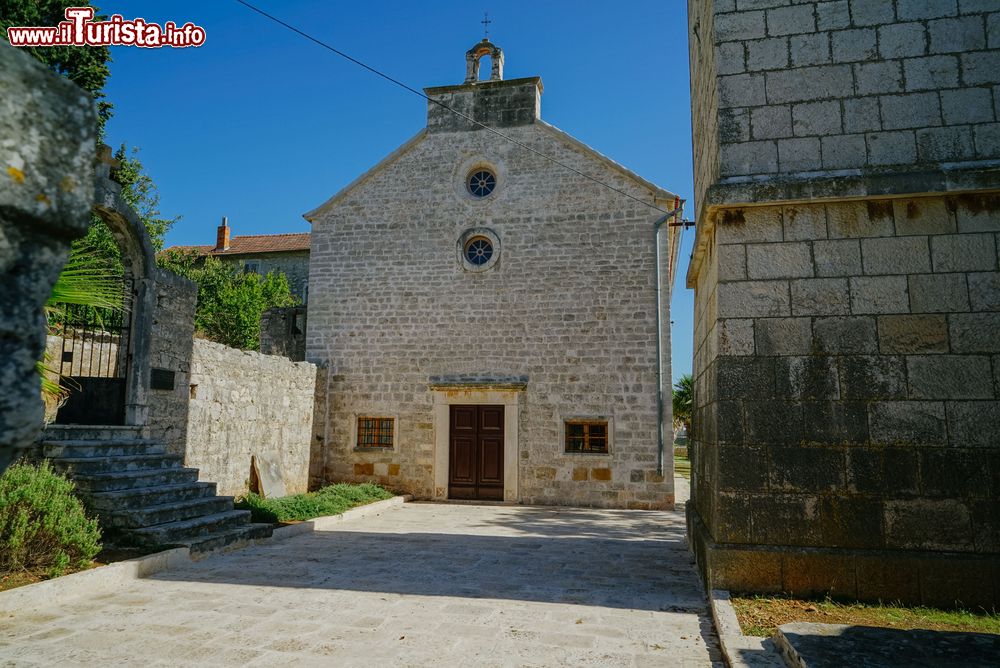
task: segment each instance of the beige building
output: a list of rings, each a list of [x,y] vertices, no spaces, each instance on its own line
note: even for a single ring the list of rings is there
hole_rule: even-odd
[[[610,507],[663,508],[673,505],[670,401],[670,377],[668,304],[679,228],[667,225],[680,200],[540,119],[541,80],[537,77],[503,80],[503,53],[485,40],[468,51],[466,82],[429,89],[427,127],[306,217],[313,225],[306,359],[319,364],[313,482],[373,480],[424,499],[468,498]],[[493,66],[489,80],[479,81],[479,58],[490,54]]]
[[[216,245],[172,246],[165,251],[195,252],[202,257],[214,257],[226,262],[237,263],[244,271],[265,275],[269,273],[284,273],[287,277],[292,294],[304,303],[308,301],[308,282],[310,239],[310,233],[301,233],[233,236],[227,218],[223,216],[222,223],[217,229]]]

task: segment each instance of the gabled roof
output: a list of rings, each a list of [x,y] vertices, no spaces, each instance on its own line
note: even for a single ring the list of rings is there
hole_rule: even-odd
[[[538,119],[533,123],[572,148],[590,156],[629,179],[639,186],[649,190],[656,199],[672,203],[676,195],[647,180],[556,127]],[[425,127],[409,140],[339,191],[324,203],[303,215],[307,221],[314,222],[317,217],[328,211],[355,189],[363,184],[379,172],[398,160],[406,153],[421,142],[429,134]],[[496,136],[496,141],[507,141]]]
[[[652,191],[655,197],[672,201],[676,195],[657,185],[645,179],[634,172],[556,127],[538,118],[536,124],[570,146],[596,159],[608,167],[633,181],[638,185]]]
[[[419,143],[428,135],[427,129],[424,128],[372,167],[343,188],[321,205],[302,215],[305,219],[311,223],[322,213],[330,209],[350,192],[364,183],[376,174],[397,160]]]
[[[211,245],[173,246],[163,251],[195,252],[200,256],[224,256],[258,254],[301,251],[308,251],[310,247],[311,233],[293,233],[291,234],[252,235],[233,236],[230,241],[230,247],[226,250],[216,250],[216,247]]]

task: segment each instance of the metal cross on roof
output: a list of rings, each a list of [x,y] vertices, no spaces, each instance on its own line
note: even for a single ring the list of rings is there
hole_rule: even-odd
[[[488,39],[489,35],[488,28],[489,24],[493,22],[488,18],[488,11],[484,15],[484,20],[480,22],[484,25],[484,39]]]

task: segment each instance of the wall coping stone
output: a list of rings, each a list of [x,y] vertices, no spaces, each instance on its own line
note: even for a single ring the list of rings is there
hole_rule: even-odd
[[[712,616],[722,651],[728,665],[734,668],[785,668],[786,664],[772,639],[743,635],[728,590],[712,589],[709,596]]]
[[[715,224],[715,213],[721,208],[789,205],[793,204],[942,195],[1000,190],[1000,161],[983,162],[942,164],[939,169],[869,173],[858,170],[806,173],[793,178],[746,178],[718,181],[707,189],[705,201],[698,205],[696,240],[686,278],[686,287],[694,289],[710,236]]]
[[[490,80],[459,84],[424,88],[424,92],[429,96],[443,93],[510,87],[515,87],[528,84],[535,84],[540,92],[544,91],[540,76],[532,76],[522,78],[502,80]]]

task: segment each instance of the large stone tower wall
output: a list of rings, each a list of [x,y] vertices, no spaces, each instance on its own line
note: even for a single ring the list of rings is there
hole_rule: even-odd
[[[694,495],[688,508],[691,535],[700,567],[713,586],[756,591],[786,591],[967,605],[994,604],[1000,597],[1000,280],[997,249],[1000,245],[1000,127],[996,111],[1000,93],[1000,4],[965,0],[930,0],[794,2],[787,0],[690,0],[690,14],[698,236],[687,285],[696,291],[695,346]]]

